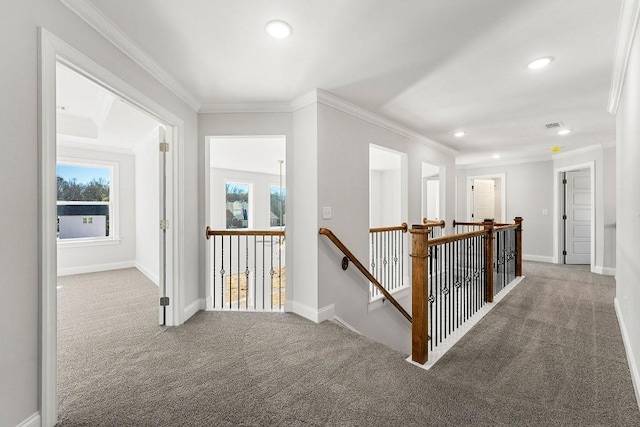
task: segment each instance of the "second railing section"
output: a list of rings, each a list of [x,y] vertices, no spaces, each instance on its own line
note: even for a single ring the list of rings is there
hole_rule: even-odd
[[[213,230],[207,227],[206,235],[209,240],[209,263],[211,270],[212,304],[213,309],[239,311],[284,311],[286,278],[285,253],[285,230]]]

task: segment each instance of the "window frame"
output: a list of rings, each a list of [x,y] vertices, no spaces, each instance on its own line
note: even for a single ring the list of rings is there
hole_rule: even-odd
[[[223,218],[225,230],[250,230],[254,229],[254,190],[254,183],[250,181],[232,178],[225,178],[223,181]],[[227,184],[244,185],[248,187],[247,226],[246,228],[230,228],[227,226],[226,211],[227,196],[226,189]]]
[[[64,165],[84,167],[106,168],[110,170],[109,195],[109,219],[108,223],[109,227],[109,236],[99,237],[86,237],[62,239],[57,238],[57,243],[59,247],[77,247],[92,246],[115,245],[120,243],[120,237],[119,233],[120,229],[119,194],[119,162],[100,160],[82,157],[58,156],[56,160],[56,167],[60,164]],[[62,201],[62,204],[80,204],[88,202],[78,202],[74,201],[68,202]],[[56,196],[56,207],[60,204]]]

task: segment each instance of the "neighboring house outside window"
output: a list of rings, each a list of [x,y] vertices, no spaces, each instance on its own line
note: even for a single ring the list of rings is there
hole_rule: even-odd
[[[229,229],[249,228],[250,220],[250,185],[251,184],[227,181],[225,182],[226,214],[226,228]]]
[[[86,240],[106,240],[115,238],[114,227],[115,220],[113,188],[115,165],[86,163],[74,160],[73,162],[57,161],[57,202],[58,236],[59,241]]]

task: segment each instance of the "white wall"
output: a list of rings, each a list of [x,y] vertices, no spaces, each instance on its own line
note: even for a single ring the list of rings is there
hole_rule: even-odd
[[[72,242],[58,241],[58,276],[104,270],[133,267],[135,258],[135,237],[136,233],[135,220],[135,195],[134,188],[128,184],[134,181],[134,156],[130,154],[107,152],[88,149],[70,148],[58,143],[58,156],[67,159],[74,159],[88,161],[94,160],[118,163],[119,176],[115,180],[117,186],[116,191],[118,199],[117,208],[119,236],[119,240],[117,244],[82,246],[77,246]]]
[[[160,254],[159,219],[160,201],[159,158],[160,154],[157,141],[153,140],[136,147],[135,158],[135,188],[136,198],[135,202],[136,214],[136,231],[135,266],[152,281],[159,286],[159,266]]]
[[[636,390],[636,396],[640,401],[640,309],[640,264],[639,260],[640,246],[640,194],[637,187],[640,182],[640,143],[640,122],[638,118],[640,114],[640,32],[636,31],[630,56],[617,117],[617,139],[616,143],[617,175],[616,221],[617,225],[616,280],[616,304],[633,379]]]
[[[421,223],[422,161],[444,165],[453,171],[454,157],[340,111],[322,103],[318,103],[318,206],[332,206],[333,217],[329,221],[319,218],[317,226],[331,229],[366,266],[368,260],[369,222],[369,143],[407,153],[408,200],[402,203],[407,203],[407,214],[400,219],[414,225]],[[410,323],[393,307],[388,304],[368,314],[368,281],[351,265],[346,272],[341,269],[342,256],[329,240],[323,237],[318,246],[319,308],[335,305],[335,314],[362,333],[401,351],[411,352]],[[448,212],[453,212],[453,172],[446,175]],[[410,298],[405,298],[400,301],[406,309],[410,311]]]
[[[523,217],[523,256],[527,259],[547,262],[551,262],[553,253],[553,163],[549,161],[463,169],[457,170],[458,218],[467,219],[467,176],[475,176],[499,174],[505,174],[506,198],[506,217],[504,222],[512,223],[514,217],[519,216]],[[547,210],[548,214],[543,216],[543,209]]]
[[[184,120],[185,124],[185,246],[183,256],[186,262],[185,279],[185,298],[187,303],[197,293],[198,271],[198,242],[203,236],[197,225],[197,177],[196,114],[183,102],[96,32],[58,1],[27,0],[4,0],[0,17],[0,27],[5,35],[0,43],[3,57],[11,59],[3,62],[0,72],[0,127],[3,131],[3,154],[0,158],[0,168],[3,176],[20,178],[0,180],[0,199],[12,202],[0,204],[0,262],[2,297],[0,304],[0,426],[17,425],[39,411],[39,280],[38,161],[38,26],[44,27]]]

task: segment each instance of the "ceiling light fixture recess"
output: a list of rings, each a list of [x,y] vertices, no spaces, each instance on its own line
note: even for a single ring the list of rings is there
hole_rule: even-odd
[[[292,32],[292,28],[287,22],[280,20],[272,20],[266,24],[265,29],[268,34],[274,38],[279,39],[284,39],[290,36]]]
[[[464,136],[465,134],[465,132],[463,131],[458,131],[453,134],[456,137],[460,138]]]
[[[498,159],[502,156],[498,153],[496,153],[492,155],[492,158],[494,159]]]
[[[529,63],[527,66],[530,69],[540,69],[545,67],[551,63],[553,59],[552,57],[543,57],[535,60]]]
[[[556,134],[561,135],[568,135],[573,130],[569,129],[563,129],[556,132],[558,133]]]

